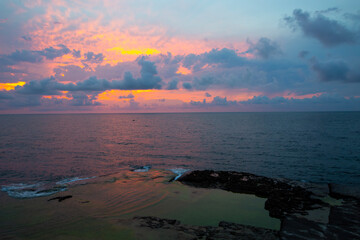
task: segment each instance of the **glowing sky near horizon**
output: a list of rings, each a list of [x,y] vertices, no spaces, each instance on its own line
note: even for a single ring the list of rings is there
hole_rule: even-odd
[[[143,0],[123,1],[98,0],[24,1],[0,1],[0,113],[65,112],[157,112],[232,111],[283,111],[360,110],[360,5],[357,0],[317,1],[260,0],[256,1],[226,0],[173,1],[165,0],[147,1]]]

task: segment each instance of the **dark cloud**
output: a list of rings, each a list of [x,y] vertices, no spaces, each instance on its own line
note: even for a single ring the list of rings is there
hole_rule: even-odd
[[[119,99],[130,99],[134,98],[134,95],[130,93],[131,94],[129,94],[125,96],[119,96]]]
[[[205,76],[204,77],[198,78],[194,78],[192,86],[197,90],[205,90],[215,83],[215,79],[213,77]]]
[[[316,11],[316,13],[324,13],[339,12],[340,10],[340,9],[336,7],[333,7],[329,8],[325,10]]]
[[[216,64],[216,66],[211,66],[201,69],[201,71],[194,71],[191,76],[187,76],[179,77],[180,82],[187,83],[182,87],[189,90],[195,89],[196,90],[219,89],[232,89],[247,88],[248,90],[261,91],[272,93],[281,91],[296,86],[297,89],[307,76],[311,74],[311,72],[307,64],[293,62],[286,60],[278,59],[280,60],[265,61],[254,59],[245,59],[245,58],[238,62],[238,66],[233,65],[231,68],[225,67],[221,64]],[[199,61],[193,64],[197,65],[199,62],[206,63],[205,59],[201,59],[203,55],[198,55],[201,60],[197,60]]]
[[[77,58],[81,58],[81,54],[80,50],[77,50],[73,49],[72,53],[73,57]]]
[[[56,79],[60,79],[63,81],[67,81],[74,82],[84,80],[92,76],[96,76],[99,78],[108,79],[106,80],[122,79],[126,71],[127,72],[139,72],[141,67],[139,66],[137,62],[133,61],[134,62],[120,62],[116,65],[112,66],[108,64],[102,65],[97,65],[92,68],[81,67],[73,65],[62,66],[58,66],[58,67],[54,69]]]
[[[16,108],[31,107],[41,106],[41,100],[40,96],[32,97],[34,96],[27,96],[23,98],[17,98],[9,102],[9,106],[13,108],[14,107]]]
[[[32,95],[61,95],[60,91],[64,91],[77,92],[81,91],[86,92],[101,92],[112,89],[130,90],[141,89],[161,89],[161,77],[156,76],[157,72],[156,68],[153,62],[146,61],[141,59],[138,63],[141,67],[140,73],[141,77],[135,79],[130,72],[126,72],[123,80],[117,80],[109,81],[105,79],[99,79],[96,77],[91,77],[83,81],[79,81],[75,83],[64,84],[56,81],[54,77],[49,78],[38,81],[31,81],[27,83],[23,86],[17,86],[14,91],[19,94]]]
[[[140,73],[141,77],[136,79],[134,78],[130,72],[126,72],[124,75],[124,79],[121,81],[115,81],[117,80],[112,81],[112,88],[115,89],[131,90],[140,89],[160,89],[162,88],[161,83],[162,83],[162,79],[158,76],[156,76],[157,74],[156,66],[155,66],[154,62],[147,61],[142,58],[138,62],[141,68]]]
[[[215,64],[219,67],[227,68],[231,68],[239,66],[243,64],[248,60],[238,55],[236,51],[228,48],[224,48],[222,49],[213,49],[208,52],[203,53],[198,55],[192,54],[185,55],[182,59],[182,66],[189,69],[192,69],[194,72],[201,71],[204,66],[209,65]]]
[[[202,101],[191,101],[189,104],[194,107],[207,107],[207,109],[211,109],[211,107],[226,108],[234,110],[257,111],[283,111],[306,110],[317,110],[342,110],[346,109],[353,110],[360,110],[360,98],[346,98],[338,95],[326,94],[322,94],[322,95],[309,98],[299,99],[279,97],[269,98],[268,96],[260,95],[244,101],[231,101],[227,100],[227,97],[222,97],[218,96],[214,97],[212,101],[208,103],[205,99]]]
[[[329,18],[324,16],[322,12],[318,12],[312,15],[308,12],[304,11],[300,9],[295,9],[292,16],[285,17],[284,19],[287,24],[295,30],[300,29],[306,36],[315,38],[319,40],[322,44],[329,47],[334,46],[341,44],[354,44],[356,41],[357,33],[349,29],[344,25],[338,21]]]
[[[66,84],[57,84],[56,86],[58,90],[67,91],[105,91],[111,89],[112,89],[112,83],[109,81],[105,79],[97,79],[97,77],[93,76],[86,80],[77,82],[76,84],[72,83]]]
[[[28,36],[22,36],[22,40],[23,39],[26,41],[32,41],[32,38]]]
[[[354,105],[360,103],[360,98],[346,98],[338,95],[328,94],[323,94],[319,96],[314,96],[310,98],[299,99],[279,97],[270,98],[266,96],[255,96],[252,98],[245,101],[239,101],[238,103],[242,104],[261,105],[285,105],[289,106],[304,105],[310,107],[314,107],[317,105],[322,105],[329,106],[338,104],[339,106],[349,104]]]
[[[52,60],[54,59],[70,53],[71,52],[69,48],[68,48],[64,45],[61,44],[57,46],[59,48],[52,48],[54,47],[46,48],[41,51],[35,51],[37,52],[41,55],[45,57],[47,59]]]
[[[241,101],[240,103],[247,104],[279,104],[287,102],[287,101],[288,100],[283,97],[275,97],[270,99],[269,97],[265,96],[255,96],[251,99],[249,99],[245,101]]]
[[[37,81],[31,81],[27,83],[23,86],[18,86],[15,88],[15,92],[20,94],[27,95],[58,95],[61,93],[58,91],[62,89],[58,89],[60,84],[55,81],[55,78],[51,77],[49,78]]]
[[[14,97],[12,95],[7,92],[3,91],[0,91],[0,100],[5,99],[11,99]]]
[[[217,96],[216,97],[215,96],[211,102],[206,102],[206,99],[203,99],[203,101],[191,101],[190,104],[194,106],[233,106],[237,105],[237,101],[231,101],[227,100],[227,97],[223,97]]]
[[[104,59],[104,55],[102,53],[96,54],[92,52],[88,52],[84,54],[85,59],[82,61],[84,62],[101,63],[102,63]]]
[[[69,101],[69,104],[73,106],[97,106],[101,105],[101,103],[96,101],[96,96],[90,96],[84,93],[79,92],[81,93],[75,93],[71,94],[73,99]]]
[[[178,80],[176,79],[174,79],[172,80],[168,83],[167,90],[177,90],[178,88],[177,84],[178,86]]]
[[[207,92],[205,94],[206,97],[211,97],[212,95]]]
[[[186,90],[191,90],[192,88],[192,87],[191,83],[186,82],[182,84],[183,88],[188,89]]]
[[[162,66],[158,69],[159,71],[159,75],[160,75],[166,79],[171,78],[179,74],[176,72],[178,71],[180,64],[180,62],[183,58],[183,56],[178,56],[180,55],[174,56],[173,57],[171,53],[169,53],[166,55],[162,54],[153,56],[152,59],[157,65]]]
[[[339,59],[335,60],[329,60],[324,62],[320,62],[315,58],[314,57],[311,61],[311,65],[312,69],[316,72],[320,80],[324,82],[336,81],[347,82],[360,82],[360,73],[355,71],[351,70],[347,63],[344,61]]]
[[[190,101],[190,105],[195,106],[201,106],[199,107],[204,106],[208,105],[207,101],[206,103],[206,99],[203,99],[203,101],[194,101],[192,100]]]
[[[247,63],[249,61],[245,58],[239,56],[236,50],[225,48],[221,49],[213,49],[208,52],[196,55],[197,54],[189,54],[185,56],[175,56],[173,63],[176,59],[176,71],[180,63],[184,67],[192,70],[194,76],[198,72],[207,71],[205,70],[208,65],[212,65],[217,68],[232,68],[241,66]],[[183,77],[185,76],[177,75],[177,77]],[[167,77],[173,77],[172,75]]]
[[[201,55],[203,63],[206,64],[219,64],[223,67],[229,68],[241,65],[245,62],[244,58],[238,56],[235,50],[233,50],[226,48],[224,48],[220,50],[218,49],[214,49]]]
[[[262,37],[264,38],[260,38],[257,43],[253,43],[249,41],[250,47],[246,52],[253,53],[257,56],[264,59],[267,59],[275,55],[281,54],[282,52],[279,46],[276,42],[269,40],[271,39],[266,38]]]
[[[183,66],[187,68],[191,68],[193,64],[194,65],[199,59],[201,57],[198,55],[193,54],[190,54],[186,55],[183,61]]]
[[[223,97],[223,98],[219,96],[215,96],[217,97],[214,97],[211,103],[213,105],[220,105],[224,106],[229,105],[236,105],[237,103],[237,101],[228,101],[226,97]]]
[[[5,60],[6,58],[10,60],[7,65],[14,65],[18,62],[25,62],[36,63],[41,62],[43,61],[43,57],[38,51],[34,51],[22,50],[21,51],[17,50],[16,51],[6,56],[2,56]]]
[[[3,66],[8,66],[18,64],[16,63],[21,62],[38,63],[43,62],[44,58],[51,60],[56,59],[54,58],[60,57],[69,53],[70,53],[70,51],[66,46],[62,45],[58,45],[57,48],[49,47],[51,48],[46,48],[43,50],[39,51],[21,50],[22,51],[17,50],[14,52],[8,55],[0,55],[0,65]]]

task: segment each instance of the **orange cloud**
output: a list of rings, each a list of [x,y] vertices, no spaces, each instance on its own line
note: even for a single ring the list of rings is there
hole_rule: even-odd
[[[43,94],[42,99],[63,99],[72,100],[73,98],[66,95],[69,92],[67,91],[59,91],[63,94],[65,94],[60,96],[48,95],[44,95]]]
[[[9,90],[14,90],[16,86],[22,86],[26,84],[26,82],[18,81],[20,82],[12,83],[0,83],[0,90],[11,91]]]
[[[192,73],[192,72],[191,70],[187,68],[182,66],[183,65],[180,65],[177,72],[176,72],[177,74],[188,75]]]

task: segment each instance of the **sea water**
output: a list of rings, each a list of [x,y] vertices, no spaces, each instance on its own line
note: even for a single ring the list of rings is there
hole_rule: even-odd
[[[143,171],[150,169],[164,169],[183,172],[195,169],[207,169],[241,171],[272,177],[280,177],[309,182],[331,182],[349,184],[360,184],[360,112],[300,112],[296,113],[186,113],[164,114],[76,114],[0,115],[0,184],[4,189],[9,186],[21,187],[33,184],[65,183],[69,181],[76,181],[117,172],[124,169],[139,169]]]

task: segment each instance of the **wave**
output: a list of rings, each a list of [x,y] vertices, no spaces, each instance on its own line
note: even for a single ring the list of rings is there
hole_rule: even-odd
[[[151,168],[151,166],[147,165],[145,166],[134,166],[135,169],[132,171],[137,172],[148,172]]]
[[[67,188],[63,186],[61,186],[47,187],[44,183],[28,184],[22,183],[18,183],[20,184],[13,184],[5,185],[1,187],[1,191],[6,192],[10,197],[17,198],[31,198],[47,196],[63,191],[67,190]]]
[[[83,177],[85,178],[75,177],[66,179],[56,182],[57,185],[63,185],[68,184],[74,182],[86,180],[96,178],[96,176],[91,176],[93,177]]]
[[[179,168],[176,168],[172,169],[168,169],[171,171],[176,174],[178,175],[174,178],[173,182],[174,181],[175,181],[180,177],[186,172],[190,170],[188,169]]]
[[[22,199],[31,198],[42,197],[52,195],[59,192],[65,191],[69,188],[66,187],[71,183],[91,179],[96,177],[94,176],[92,177],[86,177],[82,178],[78,177],[68,178],[62,180],[55,183],[44,182],[32,183],[22,183],[10,184],[1,186],[1,191],[7,193],[10,197]]]

